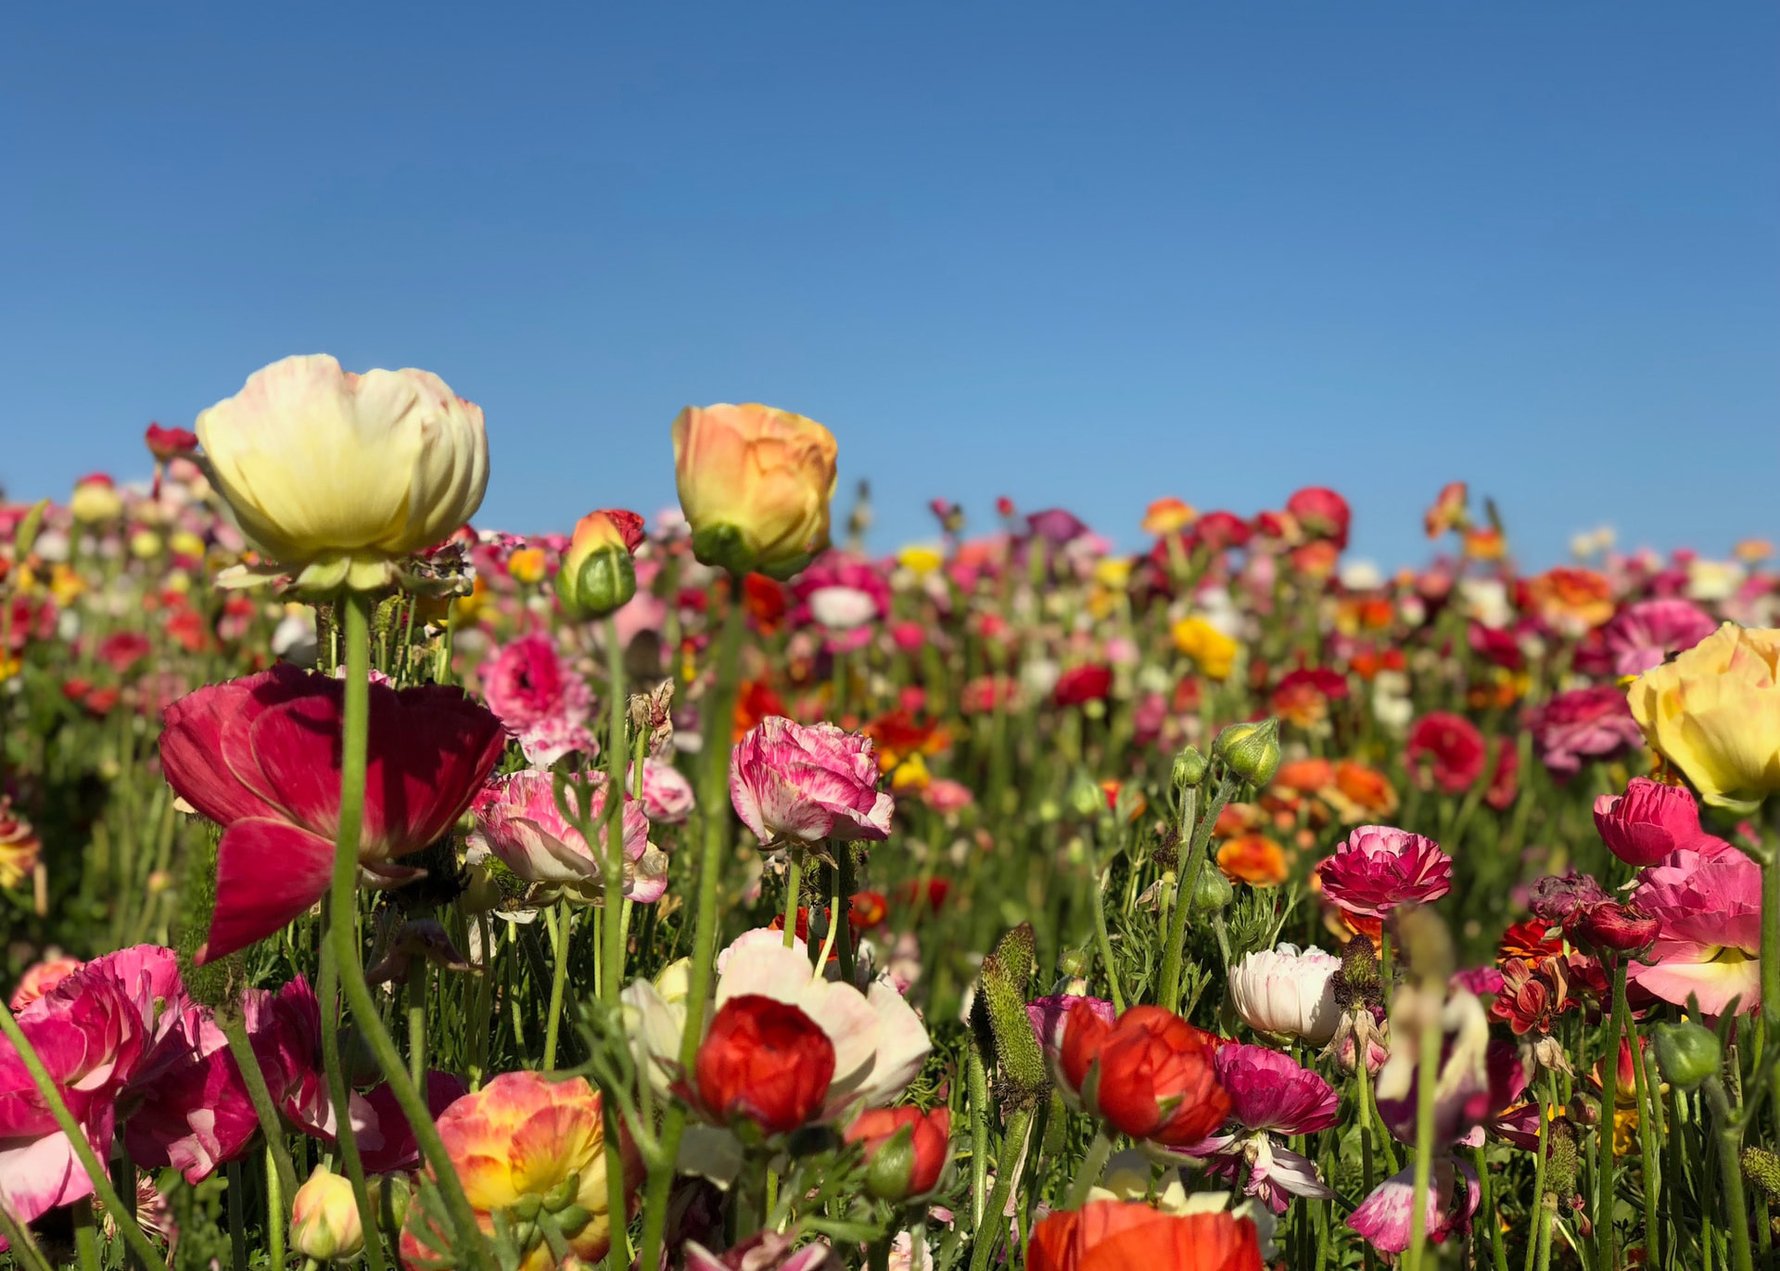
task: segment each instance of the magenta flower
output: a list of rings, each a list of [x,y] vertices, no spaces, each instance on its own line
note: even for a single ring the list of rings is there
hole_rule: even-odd
[[[1350,914],[1381,918],[1403,903],[1429,903],[1446,895],[1451,886],[1451,858],[1431,839],[1393,827],[1369,825],[1357,827],[1332,855],[1316,866],[1325,898]]]
[[[1348,1217],[1346,1225],[1367,1240],[1379,1252],[1392,1255],[1402,1253],[1411,1242],[1414,1168],[1412,1164],[1374,1189]],[[1444,1243],[1450,1236],[1469,1232],[1471,1219],[1480,1204],[1480,1188],[1473,1168],[1443,1153],[1433,1161],[1424,1217],[1427,1239],[1436,1244]]]
[[[889,614],[891,605],[890,587],[882,571],[871,563],[842,551],[829,551],[816,558],[798,577],[791,587],[798,603],[792,615],[793,621],[802,624],[812,620],[834,631],[851,631],[881,620]]]
[[[1637,602],[1621,610],[1602,628],[1602,643],[1610,662],[1611,673],[1617,676],[1639,675],[1661,664],[1667,657],[1693,647],[1716,630],[1717,621],[1698,606],[1680,598],[1660,598]]]
[[[521,879],[547,887],[569,889],[592,901],[602,895],[608,789],[604,773],[585,774],[590,785],[588,817],[598,831],[599,843],[591,846],[557,805],[552,774],[527,769],[495,779],[477,795],[472,805],[476,823],[471,845],[490,851]],[[648,823],[643,804],[625,795],[622,813],[625,896],[640,903],[654,903],[666,890],[667,856],[648,841]]]
[[[174,791],[225,830],[219,845],[216,903],[207,942],[196,956],[199,964],[245,947],[275,932],[318,901],[329,887],[340,799],[340,747],[344,694],[342,681],[280,664],[268,671],[200,689],[167,707],[160,746],[163,769]],[[413,876],[395,861],[432,844],[448,832],[497,762],[504,744],[498,719],[453,687],[425,686],[399,690],[375,683],[370,687],[367,785],[359,856],[360,868],[375,881],[393,885]]]
[[[1624,748],[1640,744],[1643,734],[1631,713],[1624,691],[1613,685],[1596,685],[1561,692],[1528,713],[1527,725],[1533,732],[1543,762],[1552,773],[1567,777],[1579,771],[1583,759],[1607,757]]]
[[[779,716],[769,716],[745,735],[732,752],[730,791],[736,814],[763,843],[794,840],[807,843],[829,838],[848,840],[883,840],[889,835],[894,804],[891,796],[876,789],[879,772],[873,741],[828,723],[805,726]]]
[[[1670,1003],[1685,1004],[1690,994],[1697,996],[1702,1013],[1717,1016],[1737,997],[1739,1014],[1748,1014],[1760,1006],[1759,960],[1761,913],[1761,870],[1753,861],[1731,847],[1710,855],[1683,849],[1644,871],[1632,902],[1657,922],[1658,935],[1640,961],[1628,965],[1628,979],[1649,994]]]
[[[1702,829],[1696,800],[1689,790],[1639,777],[1631,779],[1624,795],[1601,795],[1594,804],[1594,819],[1599,834],[1610,851],[1630,865],[1640,868],[1656,864],[1675,852],[1684,850],[1712,854],[1729,846]]]
[[[1210,1173],[1223,1178],[1244,1180],[1244,1194],[1262,1199],[1276,1213],[1284,1213],[1292,1195],[1322,1199],[1335,1195],[1322,1181],[1314,1162],[1284,1145],[1277,1137],[1314,1133],[1333,1125],[1339,1116],[1340,1097],[1321,1076],[1299,1065],[1284,1053],[1264,1047],[1233,1043],[1218,1047],[1214,1060],[1218,1079],[1232,1102],[1231,1120],[1224,1130],[1188,1150],[1190,1155],[1211,1159]]]
[[[1116,1021],[1118,1013],[1111,1001],[1079,994],[1054,994],[1033,1000],[1027,1004],[1027,1013],[1043,1050],[1053,1079],[1067,1102],[1074,1106],[1078,1104],[1071,1083],[1061,1075],[1060,1056],[1064,1031],[1070,1014],[1075,1011],[1084,1010],[1096,1016],[1109,1027]]]
[[[584,679],[565,668],[549,635],[534,634],[511,641],[481,665],[479,672],[484,697],[509,734],[518,739],[528,761],[544,768],[571,751],[594,755],[598,747],[586,724],[593,711],[592,691]]]

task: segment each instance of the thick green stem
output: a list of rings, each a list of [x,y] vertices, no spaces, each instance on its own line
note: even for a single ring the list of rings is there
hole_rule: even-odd
[[[0,1000],[0,1031],[13,1046],[39,1095],[91,1180],[98,1199],[113,1219],[126,1244],[146,1266],[155,1266],[161,1259],[116,1192],[104,1164],[94,1151],[84,1131],[71,1113],[33,1045],[20,1028],[10,1008]]]
[[[718,930],[717,902],[725,848],[729,842],[728,769],[736,674],[745,617],[740,594],[741,578],[734,578],[727,605],[715,670],[715,679],[705,705],[704,734],[704,780],[699,796],[703,821],[686,1021],[679,1058],[684,1070],[692,1069],[703,1034],[711,987]],[[686,1118],[685,1109],[676,1103],[667,1110],[662,1129],[660,1158],[652,1168],[646,1186],[640,1265],[652,1269],[659,1264],[675,1161]]]
[[[1091,1189],[1099,1180],[1113,1149],[1113,1143],[1105,1130],[1101,1130],[1095,1137],[1085,1158],[1079,1168],[1065,1203],[1065,1209],[1077,1209],[1086,1203]]]
[[[1594,1222],[1600,1250],[1598,1266],[1611,1267],[1616,1265],[1614,1218],[1615,1190],[1615,1162],[1614,1149],[1615,1115],[1618,1093],[1618,1058],[1620,1042],[1625,1026],[1621,1003],[1625,1001],[1627,972],[1624,958],[1611,957],[1612,1001],[1602,1065],[1602,1095],[1601,1114],[1597,1129],[1597,1198]]]
[[[72,1207],[72,1215],[77,1252],[81,1271],[101,1271],[101,1262],[96,1224],[91,1198],[87,1197],[75,1202]]]
[[[1006,1228],[1008,1203],[1022,1166],[1027,1136],[1030,1130],[1033,1114],[1030,1108],[1020,1107],[1009,1113],[1002,1142],[1001,1157],[997,1162],[996,1183],[981,1222],[972,1234],[973,1246],[970,1271],[987,1271]]]
[[[289,1218],[287,1195],[294,1195],[293,1191],[285,1187],[281,1181],[279,1163],[268,1143],[266,1158],[266,1236],[268,1248],[268,1262],[273,1271],[283,1271],[285,1264],[285,1228]],[[290,1167],[287,1159],[282,1165]]]
[[[216,1011],[215,1018],[223,1033],[256,1113],[278,1181],[287,1194],[294,1194],[297,1185],[295,1173],[286,1145],[283,1121],[274,1103],[239,1010],[230,1008]]]
[[[624,817],[627,761],[634,763],[639,791],[643,778],[643,748],[632,758],[626,737],[627,702],[623,650],[614,616],[607,615],[604,632],[608,663],[608,730],[606,755],[605,858],[602,863],[603,913],[600,994],[608,1019],[619,1018],[626,957],[624,886],[625,850]],[[605,1097],[604,1155],[612,1239],[605,1264],[614,1271],[630,1265],[628,1230],[622,1216],[627,1213],[627,1193],[620,1122],[615,1104],[608,1093]]]
[[[1659,1204],[1663,1175],[1656,1139],[1658,1101],[1647,1073],[1646,1058],[1641,1040],[1634,1032],[1632,1040],[1633,1068],[1638,1107],[1643,1204],[1645,1227],[1645,1267],[1661,1267],[1661,1232],[1659,1220]],[[1623,996],[1625,989],[1621,983],[1614,1005],[1615,1011],[1622,1012],[1627,1009]]]
[[[1426,1231],[1426,1203],[1430,1187],[1434,1150],[1435,1108],[1443,1033],[1437,1021],[1431,1020],[1424,1024],[1419,1041],[1416,1076],[1417,1088],[1416,1149],[1413,1173],[1410,1242],[1407,1248],[1404,1265],[1407,1271],[1419,1271],[1425,1251]],[[1362,1054],[1356,1060],[1363,1064],[1365,1058]]]
[[[1091,905],[1096,941],[1110,995],[1115,1011],[1122,1014],[1125,1008],[1125,1001],[1113,955],[1105,913],[1103,882],[1094,843],[1090,838],[1089,845],[1091,871]],[[1177,964],[1176,971],[1177,979],[1179,970]]]
[[[1487,1231],[1494,1271],[1508,1271],[1507,1255],[1502,1228],[1497,1219],[1493,1176],[1487,1166],[1485,1146],[1479,1145],[1472,1150],[1473,1165],[1478,1177],[1481,1190],[1479,1214],[1476,1228]]]
[[[1749,1233],[1750,1224],[1741,1165],[1741,1126],[1720,1079],[1714,1075],[1707,1079],[1702,1088],[1713,1116],[1713,1136],[1719,1153],[1720,1179],[1734,1271],[1753,1271],[1753,1254]]]
[[[426,994],[429,976],[429,963],[422,957],[413,962],[404,986],[410,1079],[423,1091],[426,1087],[427,1064],[426,1049]]]
[[[375,1230],[375,1214],[351,1120],[350,1093],[340,1052],[338,1011],[339,981],[335,943],[324,939],[321,950],[317,987],[321,1021],[323,1069],[335,1118],[336,1140],[363,1227],[368,1233]],[[369,1271],[384,1271],[385,1265],[381,1242],[367,1238],[365,1250]],[[333,906],[330,900],[326,908],[331,913]]]
[[[546,1072],[555,1068],[563,1001],[566,985],[569,957],[569,942],[572,926],[572,915],[568,900],[558,900],[552,925],[554,951],[552,978],[546,1020],[546,1027],[541,1067]]]
[[[493,1271],[493,1259],[429,1109],[414,1083],[382,1020],[364,977],[356,936],[356,881],[365,796],[369,717],[369,597],[355,592],[346,597],[346,666],[340,801],[335,860],[329,896],[327,939],[334,951],[337,974],[349,1009],[411,1127],[443,1197],[453,1225],[456,1246],[476,1268]],[[363,1213],[366,1228],[375,1227],[375,1212]]]
[[[790,848],[788,852],[788,868],[783,923],[783,945],[787,948],[793,947],[796,937],[796,918],[802,872],[804,867],[803,856],[798,848]]]

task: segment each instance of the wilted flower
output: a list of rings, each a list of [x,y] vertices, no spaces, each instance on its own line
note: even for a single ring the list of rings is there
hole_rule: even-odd
[[[1333,978],[1341,966],[1341,958],[1312,946],[1301,951],[1292,944],[1281,944],[1273,949],[1250,952],[1231,970],[1227,984],[1232,1008],[1249,1027],[1268,1036],[1300,1040],[1321,1046],[1333,1037],[1341,1013],[1335,999]]]
[[[756,570],[782,580],[796,573],[828,544],[831,499],[835,485],[836,442],[827,428],[803,416],[757,404],[719,404],[704,408],[686,407],[672,424],[676,477],[681,507],[691,528],[693,549],[699,560],[739,575]]]
[[[489,468],[482,410],[458,397],[433,373],[410,369],[347,374],[330,355],[287,357],[252,374],[240,393],[201,412],[195,424],[214,483],[254,545],[305,588],[371,590],[387,586],[400,576],[399,560],[443,541],[475,513],[483,497]]]
[[[827,723],[806,726],[772,715],[751,730],[734,748],[730,772],[730,793],[737,814],[764,844],[788,839],[807,844],[825,839],[883,839],[888,837],[894,802],[889,794],[877,790],[879,771],[872,740]]]
[[[1332,855],[1315,867],[1325,897],[1348,913],[1380,918],[1404,903],[1428,903],[1447,894],[1451,886],[1452,859],[1430,839],[1394,827],[1369,825],[1357,827]]]

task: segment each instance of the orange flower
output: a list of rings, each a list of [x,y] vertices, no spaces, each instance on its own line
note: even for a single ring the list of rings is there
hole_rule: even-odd
[[[507,559],[506,566],[508,574],[522,584],[536,584],[544,578],[547,570],[547,557],[543,549],[535,547],[527,547],[514,550]]]
[[[765,680],[750,680],[744,682],[738,694],[734,710],[733,739],[738,741],[764,719],[770,716],[787,714],[784,702]]]
[[[1133,1267],[1168,1268],[1172,1271],[1261,1271],[1263,1266],[1255,1224],[1225,1212],[1169,1215],[1138,1202],[1100,1199],[1078,1210],[1053,1213],[1034,1226],[1026,1257],[1027,1271],[1124,1271]]]
[[[1276,841],[1259,834],[1246,834],[1225,842],[1218,848],[1217,859],[1220,869],[1233,882],[1243,882],[1258,887],[1276,886],[1285,881],[1287,874],[1287,862],[1283,848]]]
[[[694,553],[702,562],[741,574],[757,570],[783,580],[799,570],[829,543],[830,501],[835,485],[836,441],[825,427],[806,417],[758,404],[723,404],[702,408],[688,407],[676,418],[672,429],[679,500],[691,529]]]
[[[1568,567],[1556,567],[1527,581],[1528,590],[1536,607],[1547,623],[1569,635],[1580,635],[1607,622],[1614,614],[1614,604],[1610,582],[1603,576],[1591,570]]]
[[[1774,543],[1764,539],[1751,538],[1739,541],[1733,549],[1733,554],[1738,560],[1753,564],[1767,559],[1774,554]]]
[[[1141,525],[1144,532],[1158,537],[1179,532],[1191,524],[1197,517],[1196,509],[1176,497],[1169,496],[1152,501],[1146,510]]]
[[[1398,795],[1386,777],[1377,770],[1354,760],[1343,760],[1336,763],[1334,770],[1334,790],[1327,796],[1338,817],[1346,822],[1377,821],[1387,820],[1399,807]]]
[[[1309,795],[1316,794],[1332,784],[1334,780],[1334,767],[1328,760],[1317,758],[1305,758],[1284,763],[1278,770],[1271,785],[1272,790]]]
[[[1466,531],[1464,538],[1464,555],[1469,559],[1481,561],[1500,561],[1506,556],[1506,541],[1504,535],[1497,529],[1487,527]]]

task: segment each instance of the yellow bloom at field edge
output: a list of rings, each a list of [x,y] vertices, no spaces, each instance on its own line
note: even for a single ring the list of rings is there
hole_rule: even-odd
[[[380,589],[398,580],[400,559],[445,540],[474,514],[482,501],[488,474],[487,442],[481,408],[458,398],[437,374],[411,369],[346,373],[331,355],[289,357],[253,373],[239,393],[201,412],[195,424],[215,486],[256,548],[301,587],[314,592]]]
[[[797,572],[829,544],[830,503],[836,484],[837,444],[827,428],[803,416],[758,404],[726,404],[685,408],[672,426],[678,496],[691,530],[694,553],[700,561],[739,575],[756,571],[784,580]]]
[[[917,580],[924,579],[938,569],[944,564],[944,557],[940,549],[928,544],[915,544],[903,547],[897,555],[898,565],[912,573]]]
[[[1177,620],[1171,627],[1171,636],[1177,649],[1192,660],[1203,674],[1212,679],[1225,680],[1234,669],[1235,658],[1239,647],[1236,642],[1206,619],[1195,615]]]
[[[1727,621],[1710,637],[1634,680],[1627,690],[1630,707],[1651,746],[1686,776],[1705,802],[1740,815],[1750,815],[1768,795],[1780,790],[1780,629],[1745,629]]]
[[[519,1070],[497,1076],[479,1091],[456,1100],[438,1119],[439,1134],[482,1229],[492,1233],[495,1213],[505,1214],[514,1226],[540,1209],[556,1218],[574,1255],[591,1263],[606,1255],[610,1239],[601,1097],[583,1077],[554,1081],[550,1074]],[[403,1262],[413,1266],[426,1258],[421,1225],[427,1221],[422,1205],[413,1205],[401,1240]],[[558,1264],[541,1236],[523,1255],[519,1271],[543,1271]],[[627,1196],[633,1196],[642,1176],[641,1158],[627,1141],[623,1153]],[[450,1239],[441,1231],[430,1235],[435,1246]]]

